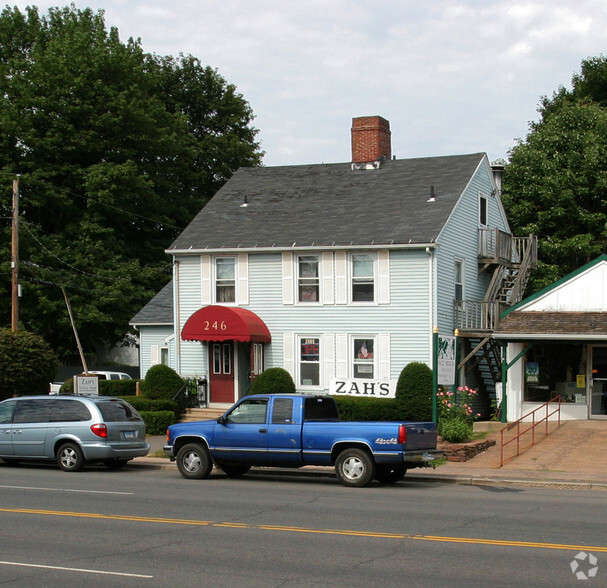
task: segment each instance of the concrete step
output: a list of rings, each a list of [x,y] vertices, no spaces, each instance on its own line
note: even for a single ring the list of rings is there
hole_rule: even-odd
[[[222,415],[227,410],[223,408],[190,408],[186,410],[186,412],[181,418],[180,422],[188,422],[206,420],[215,419]]]

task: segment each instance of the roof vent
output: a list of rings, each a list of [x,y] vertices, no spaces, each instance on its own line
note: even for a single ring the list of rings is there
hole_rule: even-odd
[[[427,200],[427,202],[435,202],[436,198],[435,197],[435,190],[433,185],[431,185],[430,188],[430,196]]]

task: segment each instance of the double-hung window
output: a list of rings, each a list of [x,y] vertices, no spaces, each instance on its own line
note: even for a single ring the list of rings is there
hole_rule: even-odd
[[[374,378],[375,372],[375,341],[373,337],[353,337],[352,341],[353,359],[353,378],[359,378],[370,379]]]
[[[320,386],[320,339],[311,337],[299,337],[299,378],[301,386]]]
[[[456,260],[454,270],[455,294],[455,300],[459,301],[463,300],[463,260]]]
[[[236,301],[235,294],[235,287],[236,283],[235,276],[235,257],[217,257],[215,260],[215,271],[216,301],[219,303],[233,303]]]
[[[320,302],[319,294],[320,290],[319,256],[313,255],[303,255],[298,257],[298,298],[299,302]]]
[[[374,292],[375,281],[374,276],[374,257],[369,254],[352,254],[352,302],[373,302],[375,297]]]

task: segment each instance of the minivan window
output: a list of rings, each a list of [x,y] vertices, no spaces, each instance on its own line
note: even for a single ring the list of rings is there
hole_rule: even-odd
[[[44,423],[49,421],[51,405],[49,400],[45,399],[22,399],[17,402],[14,415],[13,423]]]
[[[0,424],[7,424],[11,423],[11,420],[14,406],[16,401],[13,400],[0,403]]]
[[[135,409],[125,402],[121,401],[117,401],[104,401],[97,403],[97,405],[103,417],[103,421],[110,422],[141,421],[142,419]]]
[[[91,415],[89,409],[81,401],[69,399],[70,400],[53,400],[50,421],[53,422],[74,422],[87,421],[91,419]]]

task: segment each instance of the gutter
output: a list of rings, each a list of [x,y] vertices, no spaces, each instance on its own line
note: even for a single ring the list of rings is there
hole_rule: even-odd
[[[233,248],[210,248],[168,249],[164,252],[171,255],[204,254],[209,254],[244,253],[309,251],[332,251],[372,250],[399,249],[397,250],[438,248],[436,242],[428,243],[403,244],[399,243],[374,243],[363,245],[322,245],[298,246],[294,243],[292,247],[285,246],[277,247],[273,246],[257,247],[258,246],[243,248],[239,247]]]

